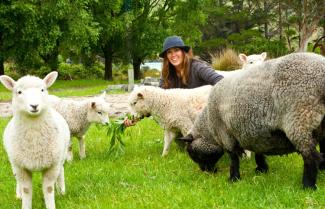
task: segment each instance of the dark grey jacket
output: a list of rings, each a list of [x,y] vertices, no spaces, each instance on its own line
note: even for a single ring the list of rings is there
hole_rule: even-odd
[[[174,83],[176,85],[171,87],[173,88],[194,88],[199,87],[205,85],[213,85],[215,84],[223,78],[223,76],[215,72],[215,70],[206,63],[202,61],[194,59],[193,58],[190,68],[188,84],[186,85],[182,84],[179,78],[177,77],[175,72],[170,72],[171,75],[169,79]],[[159,86],[162,87],[163,85],[163,81],[161,78],[160,81]],[[174,78],[176,80],[173,82]]]

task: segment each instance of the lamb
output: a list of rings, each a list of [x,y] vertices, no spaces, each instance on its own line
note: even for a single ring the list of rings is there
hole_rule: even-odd
[[[102,95],[79,101],[68,99],[62,99],[55,96],[51,95],[51,103],[55,110],[59,112],[63,116],[67,122],[69,126],[71,134],[71,140],[74,135],[79,141],[79,153],[80,159],[84,159],[86,156],[84,138],[85,140],[85,134],[89,127],[92,122],[96,122],[104,124],[109,124],[109,119],[108,115],[110,108],[110,104],[105,100],[106,94],[105,91]],[[71,162],[73,160],[72,143],[70,140],[68,152],[67,161]]]
[[[32,207],[32,172],[37,171],[42,171],[43,177],[42,188],[47,209],[55,209],[54,190],[54,184],[57,183],[59,189],[59,193],[64,194],[65,192],[64,169],[63,165],[66,158],[70,136],[69,128],[64,118],[51,107],[49,102],[47,89],[55,82],[58,72],[50,72],[43,80],[37,77],[31,76],[25,76],[16,81],[10,77],[5,75],[0,76],[0,81],[5,87],[13,92],[12,105],[13,117],[5,128],[3,139],[4,139],[4,147],[7,153],[14,174],[17,182],[16,189],[16,193],[17,197],[22,199],[22,208],[27,209]]]
[[[267,54],[268,53],[264,52],[260,54],[253,54],[248,56],[242,53],[238,55],[243,64],[242,67],[242,69],[249,69],[252,66],[257,65],[263,63],[266,58]],[[222,71],[216,70],[217,73],[222,75],[225,77],[233,76],[234,74],[238,73],[241,69],[237,69],[239,70],[226,71]]]
[[[214,165],[225,151],[229,153],[231,161],[230,172],[230,180],[235,181],[240,178],[239,167],[239,157],[244,148],[256,153],[255,158],[257,166],[256,171],[267,172],[268,168],[264,155],[280,155],[295,152],[301,153],[304,163],[304,168],[302,182],[304,188],[316,189],[316,182],[318,169],[325,169],[325,162],[322,156],[325,150],[325,118],[325,58],[319,55],[311,53],[294,53],[279,58],[267,61],[260,65],[254,66],[248,71],[243,70],[235,76],[225,78],[214,86],[209,97],[207,106],[197,118],[189,135],[182,139],[188,143],[187,150],[191,158],[200,165],[202,170],[213,170]],[[321,154],[316,150],[316,146],[319,141]]]
[[[265,52],[260,53],[262,54],[253,54],[248,56],[242,53],[238,55],[243,64],[242,68],[245,69],[246,69],[253,65],[260,64],[264,62],[267,56],[267,53]]]
[[[205,105],[212,86],[208,85],[192,89],[162,89],[157,87],[147,86],[142,86],[134,89],[129,96],[129,104],[132,112],[139,118],[146,116],[151,115],[157,118],[164,130],[164,146],[162,156],[166,156],[169,152],[170,146],[173,140],[179,132],[184,136],[185,136],[193,125],[195,119],[198,113],[201,112]]]

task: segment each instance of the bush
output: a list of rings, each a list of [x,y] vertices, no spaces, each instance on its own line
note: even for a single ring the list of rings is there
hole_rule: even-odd
[[[75,64],[61,63],[60,62],[58,71],[59,73],[59,79],[63,80],[67,80],[86,79],[94,79],[103,78],[104,74],[103,66],[99,63],[95,63],[92,67],[88,68],[81,64]]]
[[[225,49],[218,53],[211,55],[212,65],[213,68],[217,70],[227,71],[231,70],[235,70],[241,68],[241,64],[242,65],[238,56],[238,53],[233,50],[228,48],[229,49]]]

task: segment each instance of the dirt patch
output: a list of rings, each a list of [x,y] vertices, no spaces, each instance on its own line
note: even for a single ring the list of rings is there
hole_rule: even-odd
[[[107,95],[108,100],[111,105],[111,107],[110,116],[113,117],[121,116],[129,112],[128,105],[128,98],[129,94],[127,93],[125,94],[113,94]],[[12,115],[11,103],[9,101],[7,102],[1,102],[0,105],[0,117],[11,117]],[[69,97],[69,99],[77,100],[81,100],[90,97]]]

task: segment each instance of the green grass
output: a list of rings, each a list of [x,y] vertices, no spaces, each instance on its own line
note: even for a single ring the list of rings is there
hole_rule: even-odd
[[[49,92],[54,95],[62,97],[73,96],[86,96],[98,94],[103,90],[107,88],[109,84],[110,85],[117,83],[113,81],[97,80],[78,80],[66,81],[58,80],[49,88]],[[8,90],[2,85],[0,83],[0,102],[3,101],[7,101],[11,99],[12,93]],[[121,93],[121,91],[115,91],[113,92],[109,92],[112,93]]]
[[[254,172],[255,164],[253,159],[241,159],[241,180],[235,183],[228,182],[229,158],[225,155],[218,163],[218,172],[214,174],[201,172],[196,164],[191,161],[185,152],[181,150],[173,143],[169,155],[165,158],[160,157],[163,146],[163,131],[152,119],[144,119],[135,126],[127,129],[127,134],[132,137],[125,137],[126,146],[125,153],[114,159],[108,155],[109,143],[106,136],[105,127],[92,125],[86,135],[86,148],[87,158],[79,161],[77,141],[75,139],[73,147],[75,159],[71,164],[65,163],[65,173],[67,193],[63,196],[56,195],[56,202],[57,208],[68,209],[89,209],[146,208],[151,209],[184,208],[188,209],[211,208],[234,208],[238,209],[267,208],[279,209],[284,208],[325,208],[325,172],[319,172],[317,184],[319,188],[315,191],[303,190],[301,182],[302,170],[302,158],[296,154],[279,157],[268,157],[270,171],[266,174],[258,174]],[[15,199],[15,181],[8,161],[1,142],[0,149],[0,209],[13,209],[21,207],[21,201]],[[35,173],[33,181],[33,208],[38,209],[45,207],[41,190],[41,184],[40,173]],[[8,120],[1,118],[0,123],[0,133],[1,137]]]

